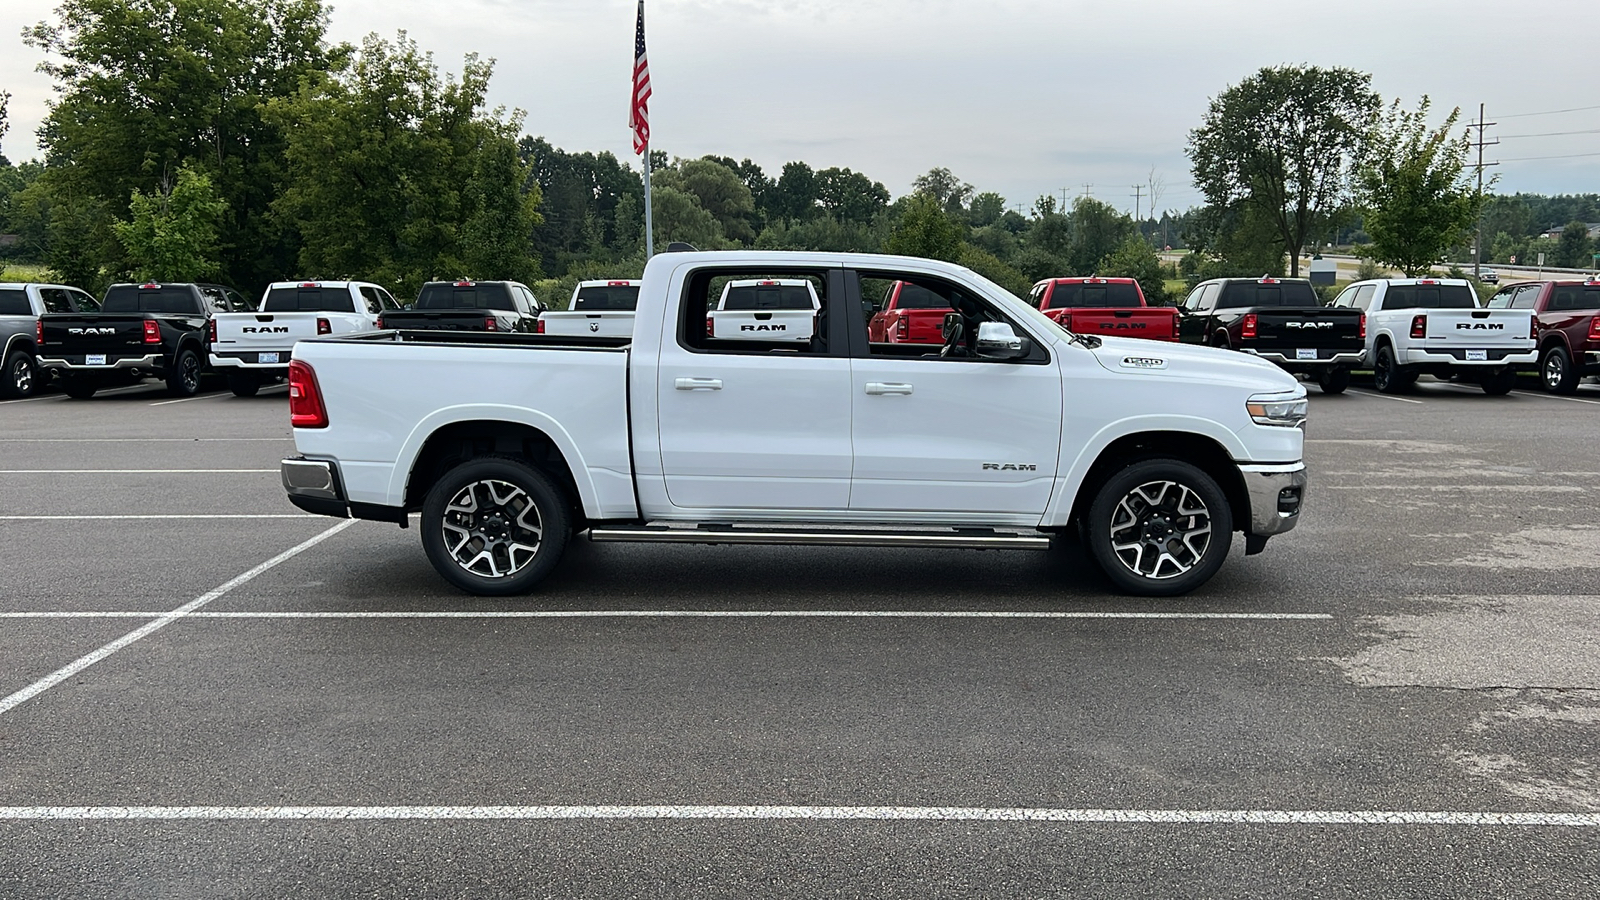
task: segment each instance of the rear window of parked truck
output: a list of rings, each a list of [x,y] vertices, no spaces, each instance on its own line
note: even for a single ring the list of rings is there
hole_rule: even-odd
[[[1047,309],[1074,308],[1132,308],[1141,306],[1139,293],[1134,285],[1114,283],[1105,284],[1057,283],[1047,302]]]
[[[632,311],[636,309],[639,290],[638,286],[595,286],[580,288],[573,307],[575,310],[590,311]]]
[[[134,285],[124,285],[110,287],[100,311],[108,313],[153,312],[188,314],[200,314],[204,311],[193,289],[186,287],[170,287],[144,288]]]
[[[280,287],[269,290],[262,312],[324,311],[329,312],[356,312],[349,288],[318,287],[314,288]]]
[[[1390,284],[1384,297],[1384,309],[1422,308],[1427,309],[1472,309],[1477,307],[1475,292],[1466,285],[1424,285],[1420,284],[1400,285]]]
[[[1310,285],[1303,282],[1283,282],[1271,283],[1246,282],[1229,284],[1225,287],[1218,305],[1221,308],[1277,307],[1298,308],[1315,307],[1321,305]]]
[[[32,316],[33,313],[25,291],[17,289],[0,289],[0,315],[9,315]]]

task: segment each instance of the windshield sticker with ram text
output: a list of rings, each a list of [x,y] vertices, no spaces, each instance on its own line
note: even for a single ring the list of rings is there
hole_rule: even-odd
[[[1121,366],[1130,368],[1153,369],[1161,369],[1165,368],[1167,364],[1165,359],[1159,358],[1129,356],[1123,358],[1121,362]]]

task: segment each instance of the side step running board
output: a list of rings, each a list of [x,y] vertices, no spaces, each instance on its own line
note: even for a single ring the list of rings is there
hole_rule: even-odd
[[[820,529],[700,528],[646,527],[594,528],[589,531],[590,540],[597,542],[790,545],[876,547],[1048,550],[1051,538],[1041,534],[995,532],[989,529],[960,529],[913,531]]]

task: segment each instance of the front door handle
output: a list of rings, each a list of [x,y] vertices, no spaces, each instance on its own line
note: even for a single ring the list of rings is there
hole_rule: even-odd
[[[682,391],[695,391],[702,390],[717,391],[722,389],[723,385],[722,379],[689,377],[675,378],[675,389]]]
[[[913,385],[909,383],[893,383],[867,382],[865,388],[866,395],[911,395],[913,391]]]

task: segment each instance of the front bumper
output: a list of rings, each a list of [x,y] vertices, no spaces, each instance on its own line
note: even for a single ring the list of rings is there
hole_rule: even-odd
[[[1282,366],[1295,367],[1358,367],[1366,361],[1366,351],[1346,352],[1336,352],[1324,357],[1320,356],[1314,359],[1301,359],[1278,351],[1262,351],[1245,348],[1245,352]]]
[[[1308,482],[1307,468],[1303,462],[1287,464],[1241,464],[1239,468],[1246,487],[1250,505],[1249,535],[1261,539],[1291,531],[1297,524]]]
[[[152,354],[140,357],[125,357],[102,364],[91,365],[66,358],[55,358],[41,357],[37,359],[37,365],[43,369],[52,369],[82,371],[106,371],[120,369],[140,369],[151,370],[164,368],[164,357],[160,354]]]
[[[393,523],[407,528],[408,516],[404,509],[358,502],[347,501],[337,462],[294,457],[281,460],[280,467],[282,482],[290,502],[306,512],[339,518],[354,518]]]

